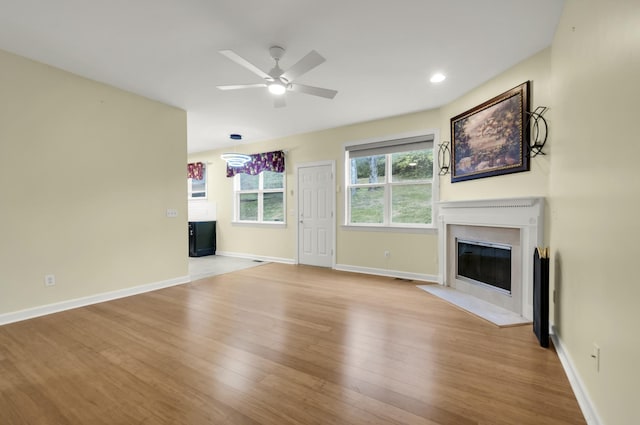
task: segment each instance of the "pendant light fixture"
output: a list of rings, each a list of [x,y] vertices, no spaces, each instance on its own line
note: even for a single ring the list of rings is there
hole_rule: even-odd
[[[222,153],[221,157],[227,164],[230,167],[240,167],[244,166],[247,162],[251,161],[251,157],[249,155],[238,153]],[[239,134],[230,134],[230,139],[235,140],[241,140],[242,136]]]

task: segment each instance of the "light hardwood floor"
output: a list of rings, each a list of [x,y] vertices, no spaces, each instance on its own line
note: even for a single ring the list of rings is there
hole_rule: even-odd
[[[269,264],[170,288],[0,327],[0,424],[275,424],[448,424],[552,425],[585,423],[555,351],[539,347],[530,327],[499,328],[456,308],[415,287],[416,283],[303,266]]]

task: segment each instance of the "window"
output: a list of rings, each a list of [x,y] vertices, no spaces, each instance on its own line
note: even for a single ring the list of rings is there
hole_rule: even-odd
[[[196,167],[193,168],[199,168],[198,171],[193,171],[191,175],[202,177],[200,178],[192,177],[188,177],[188,199],[207,199],[207,185],[206,164],[202,163],[196,163],[194,164],[188,164]]]
[[[387,227],[432,227],[434,173],[433,172],[433,135],[346,146],[346,211],[346,225],[359,225]]]
[[[283,223],[285,218],[285,184],[284,173],[280,173],[269,171],[264,171],[257,175],[241,174],[237,174],[234,179],[235,213],[235,221],[240,222],[263,223]]]

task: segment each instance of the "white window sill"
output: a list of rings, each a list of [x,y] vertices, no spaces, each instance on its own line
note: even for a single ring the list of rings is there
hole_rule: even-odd
[[[424,227],[394,226],[382,226],[360,225],[341,225],[341,229],[347,231],[355,231],[378,232],[401,233],[434,234],[438,234],[438,228],[435,226]]]
[[[286,228],[286,222],[260,222],[240,221],[232,221],[232,226],[243,227],[251,227],[272,228]]]

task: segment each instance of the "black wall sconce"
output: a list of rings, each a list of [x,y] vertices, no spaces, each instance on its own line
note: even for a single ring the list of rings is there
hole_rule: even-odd
[[[439,171],[438,173],[442,176],[450,173],[451,159],[450,141],[444,141],[438,145],[438,151],[437,162]]]
[[[539,106],[532,112],[527,112],[528,118],[527,125],[532,125],[530,129],[531,133],[529,151],[532,158],[538,155],[546,155],[546,153],[542,151],[547,140],[548,132],[548,127],[547,122],[543,115],[549,108],[544,106]]]

